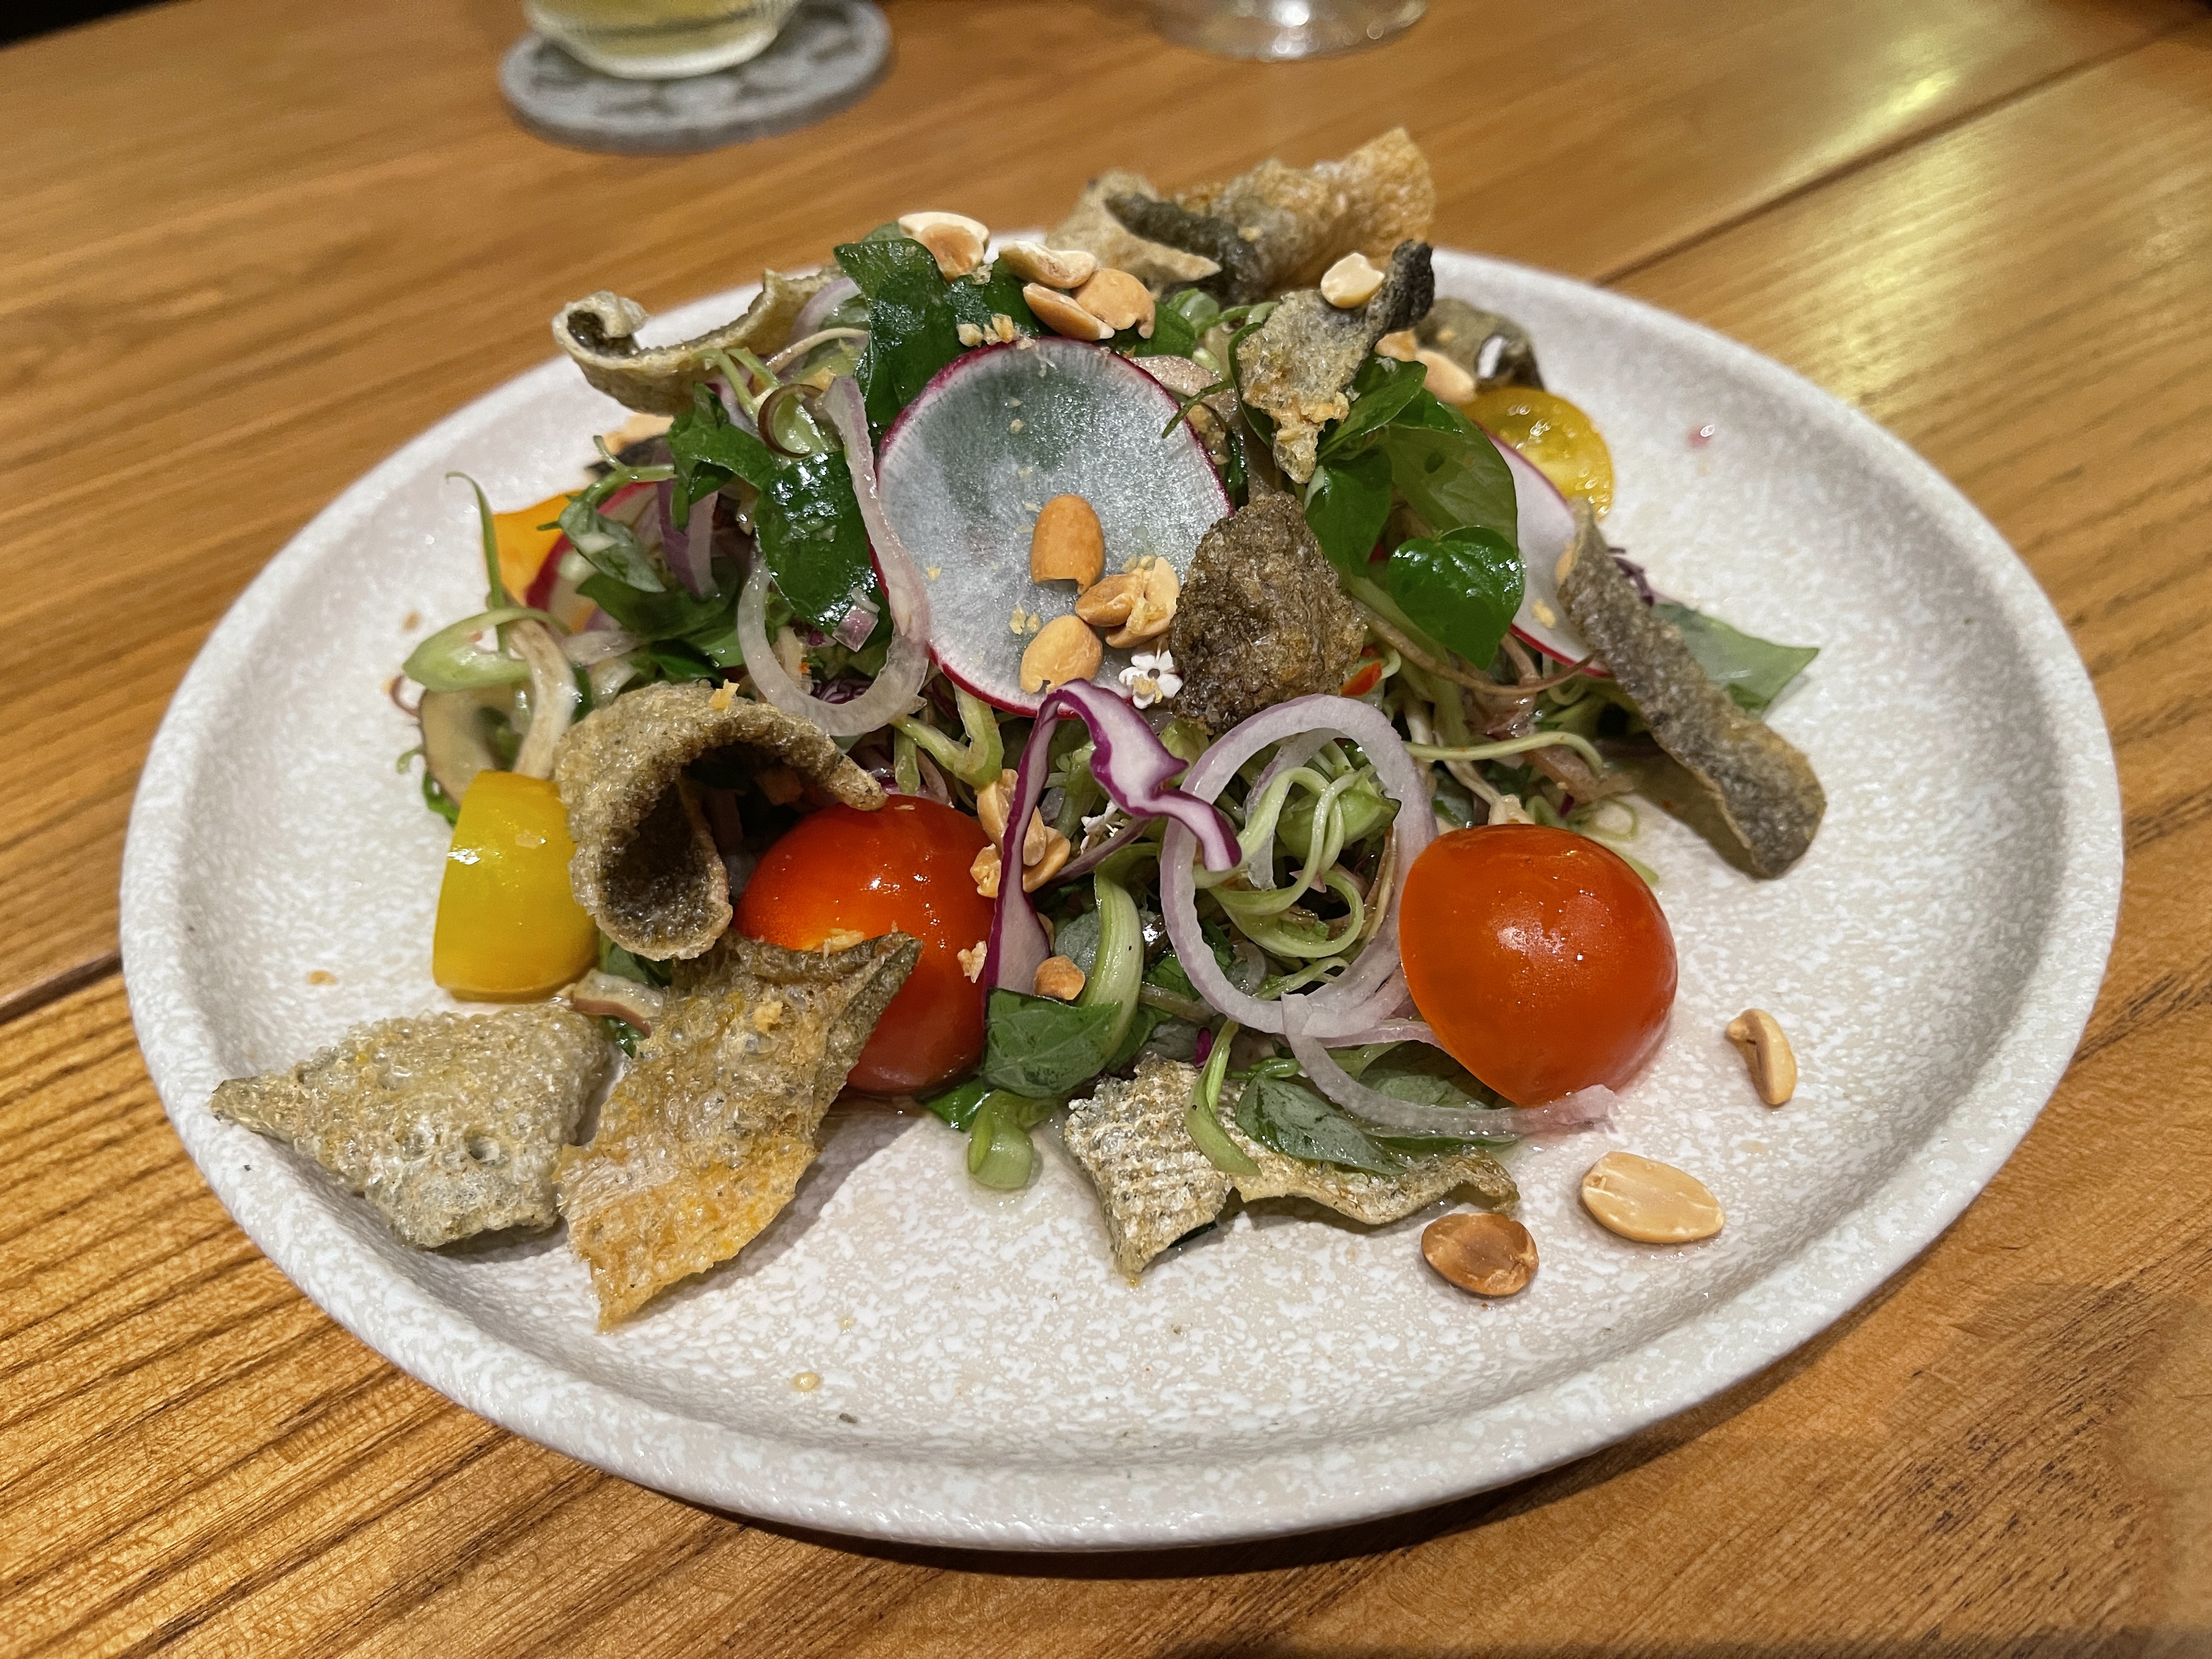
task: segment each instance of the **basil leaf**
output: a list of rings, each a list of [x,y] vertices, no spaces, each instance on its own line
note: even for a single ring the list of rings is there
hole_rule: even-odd
[[[1110,1005],[1081,1006],[997,988],[988,998],[986,1048],[981,1074],[999,1088],[1030,1097],[1065,1097],[1099,1072],[1107,1060],[1121,1010]]]
[[[761,440],[734,424],[719,398],[704,384],[693,386],[693,408],[678,416],[666,434],[676,477],[673,506],[676,519],[687,523],[690,506],[737,477],[764,489],[778,469],[775,457]]]
[[[871,426],[879,433],[937,373],[959,355],[958,318],[933,254],[920,243],[902,236],[878,240],[872,232],[869,240],[839,246],[833,251],[838,264],[869,301],[870,335],[859,374]]]
[[[1306,495],[1305,520],[1330,561],[1340,570],[1353,575],[1368,574],[1370,558],[1388,520],[1395,501],[1390,460],[1381,453],[1367,453],[1318,465]]]
[[[1819,647],[1783,646],[1743,633],[1725,623],[1676,603],[1661,602],[1653,606],[1656,613],[1677,627],[1695,660],[1749,714],[1761,717],[1781,692],[1819,655]]]
[[[1427,632],[1480,667],[1491,662],[1522,599],[1525,572],[1520,555],[1509,538],[1488,528],[1465,527],[1439,537],[1409,539],[1392,552],[1387,568],[1388,590],[1401,609]]]
[[[1360,1079],[1365,1085],[1394,1097],[1431,1106],[1481,1109],[1502,1104],[1495,1095],[1443,1051],[1418,1043],[1403,1043],[1373,1062]],[[1510,1142],[1513,1136],[1455,1137],[1425,1132],[1375,1132],[1372,1138],[1389,1148],[1408,1154],[1445,1153],[1471,1146]]]
[[[872,601],[880,616],[889,610],[878,586],[848,463],[842,452],[829,452],[779,466],[763,491],[755,515],[757,544],[782,594],[798,616],[825,632],[833,631],[854,605],[856,587]]]
[[[1247,1084],[1236,1100],[1235,1116],[1239,1127],[1251,1139],[1283,1154],[1308,1163],[1328,1163],[1387,1177],[1402,1174],[1404,1160],[1383,1147],[1305,1081],[1263,1075]]]
[[[988,337],[994,336],[993,319],[995,315],[1006,315],[1021,334],[1036,336],[1044,331],[1023,296],[1024,282],[1000,259],[992,263],[987,280],[980,284],[970,277],[953,280],[946,284],[947,301],[957,323],[970,323],[981,329]]]
[[[711,635],[732,625],[734,595],[699,599],[679,589],[645,592],[601,573],[578,584],[578,594],[599,606],[625,629],[647,641],[666,641]]]
[[[1424,390],[1425,366],[1371,355],[1359,369],[1350,389],[1352,400],[1349,413],[1323,435],[1316,452],[1322,459],[1356,450],[1360,441],[1396,420]]]
[[[1379,447],[1389,456],[1394,483],[1410,506],[1437,533],[1468,526],[1494,530],[1511,544],[1517,534],[1517,508],[1514,479],[1506,463],[1485,433],[1424,392],[1408,403],[1399,421],[1384,428]]]

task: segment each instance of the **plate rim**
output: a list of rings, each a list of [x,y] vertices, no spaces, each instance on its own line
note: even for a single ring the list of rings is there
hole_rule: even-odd
[[[240,1211],[241,1184],[208,1144],[217,1126],[201,1100],[176,1098],[194,1048],[208,1053],[213,1035],[191,998],[173,873],[189,837],[178,807],[192,787],[205,719],[258,627],[307,576],[319,547],[367,517],[401,479],[571,372],[565,359],[552,358],[451,412],[358,478],[289,540],[227,611],[195,657],[157,730],[134,800],[123,862],[120,939],[125,983],[146,1065],[179,1137],[210,1188],[258,1249],[331,1318],[409,1374],[491,1422],[596,1468],[688,1500],[793,1527],[890,1542],[975,1549],[1107,1553],[1296,1535],[1405,1514],[1517,1480],[1589,1455],[1755,1376],[1856,1308],[1923,1252],[1984,1188],[2034,1122],[2070,1063],[2101,985],[2118,917],[2123,860],[2121,799],[2110,740],[2087,671],[2050,599],[1997,529],[1933,465],[1863,412],[1785,366],[1714,330],[1622,293],[1515,262],[1439,247],[1456,274],[1505,273],[1567,302],[1611,311],[1824,422],[1926,511],[1991,591],[2054,726],[2074,739],[2059,744],[2062,907],[2045,934],[1989,1061],[1919,1146],[1953,1141],[1950,1156],[1923,1167],[1909,1155],[1871,1196],[1730,1296],[1632,1351],[1442,1420],[1362,1437],[1362,1449],[1427,1467],[1395,1482],[1381,1502],[1360,1482],[1334,1490],[1309,1450],[1235,1462],[1242,1474],[1273,1464],[1305,1497],[1296,1515],[1260,1515],[1213,1499],[1204,1455],[1146,1460],[1146,1479],[1179,1475],[1177,1499],[1131,1516],[1113,1510],[1127,1472],[1060,1465],[985,1467],[872,1446],[836,1451],[748,1433],[640,1401],[496,1337],[371,1257],[380,1292],[364,1297],[319,1253],[278,1237],[277,1214]],[[1668,1362],[1665,1384],[1639,1382],[1633,1406],[1610,1405],[1611,1383],[1655,1358]],[[1532,1405],[1573,1391],[1597,1402],[1594,1413],[1531,1418]],[[1848,1231],[1851,1269],[1794,1289]],[[1502,1455],[1468,1431],[1520,1427]],[[865,1510],[832,1493],[871,1485],[884,1498]],[[1698,1341],[1718,1321],[1732,1327],[1726,1345]],[[671,314],[721,308],[737,289]],[[862,1484],[830,1479],[833,1469],[873,1478]]]

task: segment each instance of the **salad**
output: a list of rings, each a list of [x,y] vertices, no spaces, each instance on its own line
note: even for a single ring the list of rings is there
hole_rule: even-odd
[[[1635,846],[1638,766],[1685,769],[1712,807],[1723,852],[1759,878],[1781,877],[1810,846],[1826,803],[1809,763],[1760,717],[1815,653],[1756,639],[1658,593],[1601,531],[1615,486],[1609,450],[1589,416],[1542,381],[1536,342],[1510,319],[1434,291],[1428,164],[1401,131],[1309,169],[1270,161],[1224,183],[1165,193],[1136,173],[1107,173],[1042,240],[1004,242],[962,214],[917,211],[854,237],[811,274],[769,273],[742,317],[678,344],[644,344],[644,310],[607,291],[563,307],[553,332],[589,382],[632,410],[578,489],[501,512],[476,490],[486,599],[415,648],[392,694],[420,726],[421,794],[451,831],[430,959],[454,998],[514,1006],[378,1022],[289,1072],[223,1084],[214,1109],[314,1158],[416,1245],[565,1223],[608,1324],[742,1249],[788,1201],[841,1094],[920,1103],[965,1139],[967,1179],[1010,1190],[1030,1181],[1047,1122],[1098,1192],[1105,1253],[1129,1277],[1233,1205],[1295,1195],[1373,1224],[1459,1196],[1483,1207],[1432,1225],[1424,1251],[1446,1278],[1488,1295],[1517,1291],[1536,1263],[1498,1150],[1520,1137],[1598,1122],[1664,1041],[1677,978],[1673,935]],[[1613,1153],[1584,1183],[1592,1213],[1628,1237],[1694,1238],[1718,1229],[1719,1209],[1686,1174]],[[1770,1099],[1789,1051],[1771,1018],[1751,1010],[1735,1030]]]

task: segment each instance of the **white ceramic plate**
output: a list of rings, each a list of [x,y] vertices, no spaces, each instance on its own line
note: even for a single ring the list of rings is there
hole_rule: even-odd
[[[445,831],[392,763],[413,733],[380,689],[423,627],[476,609],[482,580],[463,468],[507,507],[565,488],[619,410],[561,362],[530,373],[433,428],[351,488],[273,561],[214,634],[169,709],[140,786],[125,865],[122,943],[145,1059],[184,1143],[243,1228],[319,1306],[398,1364],[489,1419],[591,1463],[694,1500],[811,1528],[943,1545],[1078,1549],[1188,1544],[1340,1524],[1440,1502],[1569,1461],[1714,1394],[1806,1340],[1914,1257],[1990,1180],[2057,1084],[2093,1004],[2116,915],[2121,859],[2117,781],[2091,685],[2053,611],[1992,526],[1906,447],[1826,393],[1740,345],[1620,296],[1488,259],[1439,254],[1439,288],[1516,316],[1534,332],[1549,384],[1585,406],[1612,441],[1620,487],[1608,528],[1668,590],[1769,638],[1820,645],[1820,659],[1772,717],[1816,762],[1831,803],[1817,845],[1785,880],[1754,883],[1657,812],[1638,850],[1660,872],[1682,969],[1672,1041],[1607,1131],[1522,1149],[1515,1165],[1544,1267],[1521,1297],[1490,1306],[1451,1290],[1419,1260],[1420,1216],[1379,1231],[1250,1212],[1164,1260],[1133,1287],[1114,1274],[1088,1186],[1048,1136],[1041,1176],[1020,1195],[985,1194],[962,1175],[962,1139],[930,1120],[840,1116],[796,1203],[736,1262],[666,1297],[614,1334],[596,1334],[586,1274],[561,1242],[418,1255],[299,1158],[207,1112],[217,1081],[295,1062],[357,1022],[440,1005],[427,962]],[[1723,1201],[1727,1230],[1700,1247],[1642,1248],[1601,1232],[1577,1205],[1579,1174],[1613,1146],[1692,1170]],[[1722,1027],[1747,1005],[1774,1010],[1796,1042],[1804,1082],[1786,1109],[1759,1106]],[[687,331],[731,313],[727,295],[665,319]]]

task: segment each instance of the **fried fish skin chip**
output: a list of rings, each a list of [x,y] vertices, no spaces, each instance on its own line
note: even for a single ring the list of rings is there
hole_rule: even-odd
[[[1478,393],[1508,385],[1544,389],[1533,341],[1520,325],[1500,314],[1486,311],[1455,298],[1439,296],[1416,328],[1419,344],[1439,351],[1462,368],[1476,383]]]
[[[556,340],[593,386],[637,411],[674,416],[691,409],[691,387],[718,371],[706,359],[707,352],[744,348],[765,357],[787,343],[791,326],[807,301],[837,274],[833,268],[805,276],[764,270],[760,292],[741,317],[682,343],[659,347],[641,347],[634,337],[650,316],[636,301],[604,289],[563,307],[551,324]]]
[[[733,1257],[781,1211],[817,1155],[815,1133],[876,1024],[920,957],[920,941],[896,932],[837,952],[793,951],[728,935],[708,957],[678,970],[675,1000],[608,1100],[592,1143],[562,1152],[558,1174],[559,1204],[572,1248],[588,1265],[605,1329],[666,1287]]]
[[[1224,307],[1248,304],[1266,297],[1270,290],[1257,249],[1225,221],[1196,214],[1173,203],[1133,193],[1112,196],[1106,204],[1115,216],[1135,234],[1212,259],[1220,270],[1194,284]]]
[[[1271,160],[1225,183],[1195,187],[1178,193],[1175,201],[1191,213],[1228,222],[1255,249],[1266,291],[1313,285],[1334,260],[1355,250],[1380,263],[1402,241],[1426,240],[1435,206],[1435,186],[1426,159],[1402,127],[1376,137],[1341,159],[1299,170]]]
[[[613,1050],[598,1020],[554,1004],[513,1007],[485,1017],[442,1013],[378,1022],[351,1030],[338,1043],[286,1072],[224,1082],[210,1102],[215,1115],[293,1146],[376,1207],[404,1243],[428,1249],[489,1231],[550,1227],[557,1218],[554,1181],[556,1160],[612,1065]]]
[[[1765,723],[1745,714],[1695,660],[1675,627],[1656,614],[1612,557],[1587,501],[1572,502],[1578,529],[1577,542],[1562,561],[1558,587],[1571,622],[1647,721],[1656,742],[1711,790],[1755,874],[1770,879],[1784,874],[1810,847],[1825,812],[1825,793],[1808,757]]]
[[[574,726],[557,750],[554,774],[577,850],[569,867],[575,898],[611,939],[635,955],[655,960],[693,957],[709,949],[728,927],[731,912],[727,874],[683,769],[715,750],[737,749],[757,757],[759,767],[785,764],[843,803],[865,811],[878,810],[886,799],[881,787],[811,723],[757,700],[725,696],[702,682],[658,684],[626,693]]]
[[[1256,331],[1243,340],[1237,353],[1243,400],[1267,414],[1275,425],[1273,451],[1277,461],[1289,478],[1303,485],[1313,477],[1321,428],[1349,413],[1348,387],[1382,336],[1411,327],[1430,310],[1435,295],[1430,248],[1425,242],[1407,241],[1393,251],[1383,284],[1363,307],[1340,310],[1311,288],[1285,295]]]
[[[1208,1159],[1184,1127],[1198,1073],[1191,1066],[1147,1054],[1131,1081],[1106,1079],[1091,1097],[1072,1101],[1062,1132],[1064,1144],[1096,1187],[1115,1268],[1132,1279],[1178,1239],[1213,1220],[1229,1200],[1231,1181]]]
[[[1119,170],[1103,174],[1089,183],[1070,215],[1045,239],[1048,247],[1091,252],[1102,267],[1123,270],[1156,290],[1170,284],[1197,283],[1214,276],[1220,268],[1212,258],[1139,235],[1124,224],[1108,204],[1112,198],[1125,195],[1154,199],[1158,193],[1141,174]]]

